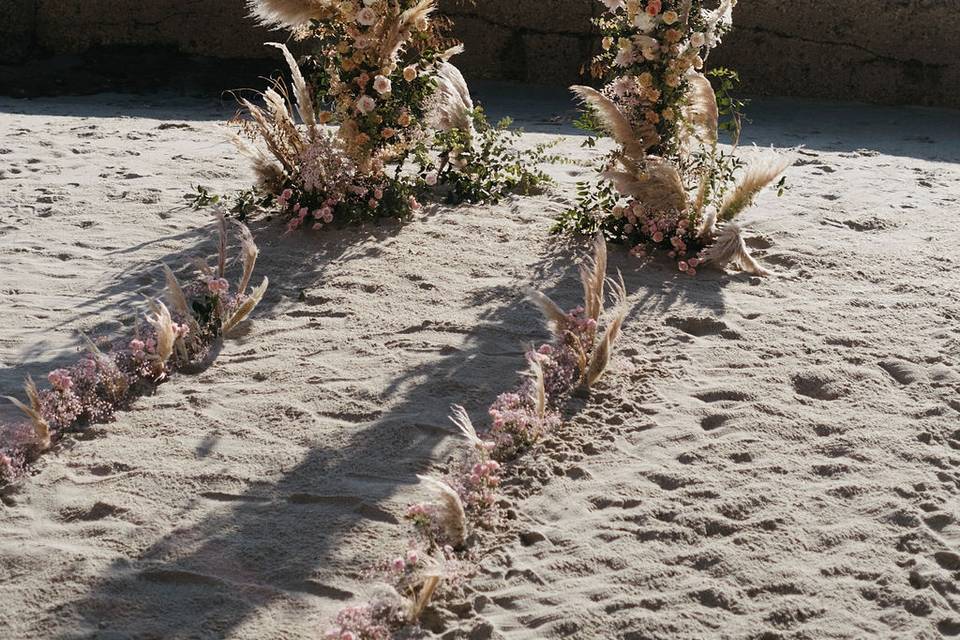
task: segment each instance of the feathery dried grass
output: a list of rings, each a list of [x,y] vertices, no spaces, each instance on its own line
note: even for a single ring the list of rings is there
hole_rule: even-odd
[[[545,383],[545,374],[543,366],[540,362],[535,359],[531,361],[531,368],[534,381],[534,385],[531,395],[537,417],[544,418],[546,414],[547,398]]]
[[[593,244],[593,254],[585,259],[584,263],[580,265],[579,271],[584,295],[584,307],[587,317],[598,320],[603,309],[604,291],[604,285],[606,280],[607,260],[608,256],[606,242],[602,233],[598,233]]]
[[[750,254],[743,237],[739,226],[732,222],[726,224],[721,232],[707,250],[704,257],[704,261],[720,269],[731,263],[737,265],[744,271],[753,275],[762,276],[770,276],[771,272],[761,266]]]
[[[566,313],[547,295],[528,286],[525,290],[527,296],[538,308],[548,323],[549,327],[556,337],[561,337],[565,334],[567,321]]]
[[[218,207],[214,214],[217,221],[218,239],[218,260],[217,273],[218,277],[223,278],[226,270],[227,256],[227,222],[223,209]]]
[[[452,414],[448,417],[458,428],[461,434],[473,445],[478,449],[483,449],[483,442],[479,437],[469,415],[461,405],[451,405]]]
[[[29,418],[33,427],[37,447],[41,452],[48,450],[51,446],[51,440],[50,427],[42,415],[42,408],[37,387],[32,378],[27,376],[24,386],[24,390],[30,404],[27,405],[12,396],[4,396]]]
[[[751,205],[757,194],[779,176],[788,167],[795,161],[792,155],[778,155],[760,160],[750,164],[737,182],[736,186],[727,194],[718,210],[716,218],[721,222],[728,222]]]
[[[611,181],[621,195],[635,198],[645,206],[657,211],[683,210],[687,204],[687,196],[678,169],[670,161],[654,156],[648,156],[643,164],[621,161],[627,170],[623,171],[608,170],[600,174],[606,179]]]
[[[259,287],[254,288],[246,298],[243,303],[239,305],[233,313],[223,321],[222,328],[222,333],[226,338],[239,324],[245,320],[261,301],[266,291],[269,284],[268,278],[264,277],[263,281]]]
[[[261,24],[273,26],[281,26],[293,29],[305,25],[313,19],[322,19],[336,14],[336,0],[248,0],[248,6],[252,14]]]
[[[599,343],[591,355],[584,377],[587,388],[591,388],[602,376],[609,364],[613,347],[620,335],[621,328],[626,316],[626,293],[625,286],[621,273],[617,279],[609,278],[608,282],[613,292],[612,296],[615,307],[615,314],[609,322]]]
[[[461,500],[457,492],[446,482],[424,475],[417,475],[419,479],[437,492],[440,499],[440,523],[448,542],[455,548],[460,548],[465,544],[468,532],[468,526],[465,511]]]
[[[256,263],[259,254],[259,250],[249,229],[244,223],[237,223],[241,239],[241,259],[243,267],[242,275],[237,290],[237,294],[244,294],[250,282]]]
[[[275,47],[281,51],[290,70],[292,79],[297,109],[303,123],[307,125],[311,134],[316,123],[316,119],[314,105],[310,90],[302,73],[295,59],[287,47],[283,43],[269,42],[265,45]]]
[[[147,315],[147,322],[156,330],[156,353],[154,359],[164,366],[172,355],[177,335],[169,309],[160,301],[149,299],[148,303],[154,315]]]
[[[688,104],[683,107],[683,119],[691,128],[692,137],[705,147],[712,147],[717,144],[719,112],[715,93],[709,80],[702,73],[690,73],[687,77],[689,83]]]
[[[613,101],[591,87],[575,85],[569,88],[588,106],[592,107],[596,112],[601,123],[604,128],[622,148],[625,155],[634,160],[642,159],[645,155],[647,150],[661,142],[654,126],[647,123],[643,124],[640,129],[635,130],[628,120]]]
[[[257,186],[270,193],[278,193],[285,178],[284,169],[279,163],[269,157],[258,147],[248,142],[234,132],[230,132],[229,140],[237,149],[240,154],[248,159],[257,179]]]
[[[380,63],[388,63],[392,62],[408,41],[413,30],[419,21],[428,17],[436,8],[436,0],[421,0],[418,4],[404,11],[393,23],[388,32],[384,34],[383,43],[380,50]]]
[[[438,571],[437,572],[426,575],[418,593],[411,603],[409,617],[409,622],[416,623],[420,618],[424,610],[428,606],[441,582],[442,578],[442,574]]]
[[[184,317],[192,318],[192,316],[187,299],[177,278],[173,271],[164,262],[162,265],[165,277],[166,289],[166,297],[168,302],[173,309]]]

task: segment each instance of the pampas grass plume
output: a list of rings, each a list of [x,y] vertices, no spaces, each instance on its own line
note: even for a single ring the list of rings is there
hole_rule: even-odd
[[[580,274],[584,295],[584,308],[588,317],[598,321],[602,309],[608,257],[606,243],[602,233],[598,233],[594,241],[593,254],[585,259],[585,263],[580,266]]]
[[[558,338],[564,335],[567,317],[564,311],[549,296],[528,286],[525,290],[527,296],[538,308],[548,323],[551,330]]]
[[[469,415],[461,405],[451,405],[452,414],[448,417],[458,428],[461,434],[472,444],[478,449],[483,449],[483,442],[479,437]]]
[[[455,548],[461,548],[466,542],[468,527],[464,507],[459,495],[448,483],[425,475],[418,475],[417,478],[432,488],[438,493],[440,500],[441,525],[449,543]]]
[[[154,300],[148,300],[154,315],[147,315],[147,321],[155,330],[157,334],[156,359],[161,365],[165,365],[172,354],[177,334],[173,327],[173,321],[169,310],[162,302]]]
[[[791,155],[778,155],[753,162],[741,176],[736,185],[726,196],[717,213],[717,219],[722,222],[728,222],[751,205],[756,196],[760,191],[774,180],[788,167],[795,161]]]
[[[751,256],[744,240],[739,226],[731,222],[726,224],[711,246],[707,250],[703,260],[719,269],[721,269],[730,263],[734,263],[746,272],[753,275],[762,276],[771,275],[771,272],[763,267]]]
[[[243,267],[243,271],[241,279],[238,286],[237,293],[241,295],[245,293],[251,279],[259,253],[259,250],[249,229],[244,223],[237,223],[241,238],[241,259]]]
[[[27,416],[31,421],[33,427],[37,445],[40,451],[47,451],[51,446],[51,442],[50,427],[42,415],[39,392],[32,378],[29,375],[25,381],[24,390],[30,404],[28,405],[13,397],[7,396],[4,397],[11,402]]]
[[[269,278],[265,277],[260,286],[255,288],[251,293],[237,309],[223,322],[222,329],[223,336],[226,336],[244,320],[249,316],[249,315],[261,301],[266,291],[269,284]]]

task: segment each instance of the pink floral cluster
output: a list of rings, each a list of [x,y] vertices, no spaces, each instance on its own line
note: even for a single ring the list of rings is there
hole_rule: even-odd
[[[696,229],[688,214],[678,211],[656,211],[642,205],[634,200],[625,206],[616,206],[612,212],[615,219],[625,221],[622,232],[635,243],[631,250],[632,255],[643,257],[658,249],[665,251],[669,257],[676,260],[679,270],[691,276],[696,275],[699,264],[703,262],[705,249],[697,238]]]
[[[126,406],[136,397],[148,392],[179,368],[205,360],[220,336],[223,318],[247,300],[247,295],[230,295],[230,286],[226,279],[209,273],[200,275],[197,280],[182,288],[188,310],[193,309],[189,316],[177,311],[172,311],[170,327],[177,347],[165,363],[158,358],[158,332],[153,325],[138,325],[132,338],[114,341],[102,341],[93,346],[73,365],[51,371],[46,377],[50,387],[37,390],[35,407],[48,428],[51,442],[56,442],[65,432],[113,420],[116,411]],[[34,432],[29,423],[6,426],[2,432],[5,442],[0,443],[0,483],[15,479],[23,472],[25,464],[43,452],[37,450]]]
[[[329,629],[323,637],[327,640],[391,640],[391,627],[384,621],[383,611],[370,602],[364,604],[345,607],[337,615],[333,628]]]

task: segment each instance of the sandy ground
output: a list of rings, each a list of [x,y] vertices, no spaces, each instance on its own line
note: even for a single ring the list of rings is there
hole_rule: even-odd
[[[572,406],[569,424],[537,450],[529,474],[511,484],[517,518],[483,562],[466,605],[439,617],[438,635],[449,638],[933,638],[960,634],[960,164],[960,113],[766,100],[753,104],[747,139],[763,146],[806,145],[783,199],[767,193],[747,216],[753,248],[780,275],[768,280],[705,271],[693,280],[658,262],[643,268],[619,251],[611,259],[625,274],[633,308],[611,373],[591,400]],[[0,515],[0,630],[3,638],[315,638],[342,602],[363,591],[362,571],[402,542],[397,516],[421,494],[413,475],[444,459],[456,443],[445,417],[450,403],[464,403],[475,417],[516,379],[524,343],[547,335],[520,288],[529,283],[572,305],[579,294],[569,247],[548,235],[550,219],[590,169],[575,164],[550,167],[560,184],[553,193],[492,207],[432,208],[409,225],[386,224],[313,236],[281,236],[275,223],[252,224],[262,248],[260,272],[273,282],[249,335],[227,345],[216,365],[199,375],[178,377],[111,423],[70,439],[36,465],[34,476],[4,492]],[[75,356],[79,333],[122,332],[142,309],[142,296],[161,287],[160,260],[178,266],[213,249],[207,216],[180,207],[192,183],[223,191],[245,186],[246,174],[221,135],[231,106],[160,96],[102,96],[80,99],[0,100],[0,394],[16,393],[25,374],[40,375]],[[564,134],[561,153],[585,160],[562,93],[484,86],[479,92],[495,115],[512,113],[529,132],[525,145]]]

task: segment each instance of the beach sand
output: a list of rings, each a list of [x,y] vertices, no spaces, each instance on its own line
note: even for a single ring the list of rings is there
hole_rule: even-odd
[[[529,466],[508,483],[514,518],[490,535],[466,601],[432,614],[433,635],[446,638],[935,638],[960,632],[960,112],[766,99],[752,103],[744,141],[762,146],[802,146],[782,199],[767,191],[743,218],[754,254],[777,274],[769,279],[705,270],[691,279],[664,260],[645,265],[614,248],[610,265],[623,271],[632,307],[610,371],[591,398],[573,403],[567,423],[528,457]],[[584,137],[569,125],[574,108],[563,92],[482,84],[476,91],[494,116],[514,114],[527,146],[564,136],[556,150],[571,162],[547,167],[559,184],[547,194],[487,206],[429,207],[412,221],[285,237],[277,220],[250,222],[262,251],[257,271],[272,281],[248,334],[227,344],[214,365],[199,375],[179,375],[111,422],[68,437],[20,482],[3,490],[0,508],[0,627],[3,638],[317,638],[340,606],[370,588],[363,572],[405,546],[404,507],[428,495],[414,476],[446,460],[460,443],[446,417],[452,403],[464,404],[478,424],[495,396],[515,384],[526,343],[548,339],[546,328],[521,289],[530,284],[572,307],[580,296],[575,262],[587,245],[550,236],[551,219],[571,198],[599,152],[580,148]],[[161,262],[183,269],[190,257],[214,253],[210,215],[185,208],[183,196],[198,182],[219,193],[247,187],[251,176],[223,136],[234,106],[158,94],[0,101],[0,394],[19,394],[21,381],[76,359],[81,334],[123,335],[143,313],[143,297],[162,288]],[[1,405],[0,420],[15,419],[13,406]]]

